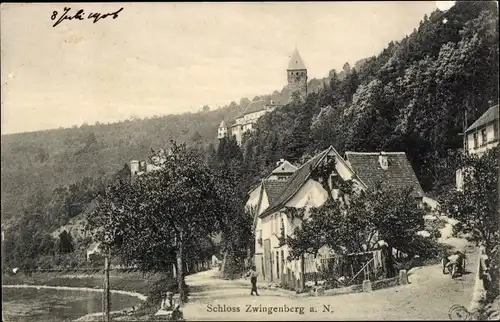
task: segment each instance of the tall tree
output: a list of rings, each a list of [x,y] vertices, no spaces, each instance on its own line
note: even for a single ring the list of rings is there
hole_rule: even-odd
[[[169,153],[155,153],[150,159],[158,168],[154,171],[142,175],[131,185],[121,185],[110,188],[107,195],[101,196],[99,205],[89,218],[89,227],[94,233],[96,238],[122,258],[125,262],[137,264],[145,271],[159,271],[172,263],[168,261],[175,254],[180,297],[183,302],[186,298],[184,276],[185,253],[187,247],[195,247],[200,239],[215,234],[219,229],[219,218],[223,217],[224,197],[217,194],[215,178],[201,156],[189,149],[184,145],[173,142]]]
[[[499,272],[500,268],[499,257],[500,232],[498,228],[500,223],[500,214],[498,206],[498,180],[500,152],[500,148],[497,147],[488,151],[481,157],[474,155],[463,155],[459,165],[462,170],[463,176],[463,190],[458,191],[454,189],[442,197],[441,204],[444,210],[451,217],[460,221],[461,225],[457,225],[462,232],[468,233],[469,238],[476,243],[484,245],[485,252],[490,261],[489,271],[491,276],[491,288],[487,290],[487,294],[491,299],[499,295]]]

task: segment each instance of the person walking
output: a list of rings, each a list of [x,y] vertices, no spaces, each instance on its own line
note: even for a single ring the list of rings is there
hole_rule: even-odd
[[[251,291],[251,295],[254,295],[259,296],[257,289],[257,280],[258,274],[256,271],[256,267],[254,266],[252,266],[250,270],[247,274],[250,278],[250,279],[252,286]]]

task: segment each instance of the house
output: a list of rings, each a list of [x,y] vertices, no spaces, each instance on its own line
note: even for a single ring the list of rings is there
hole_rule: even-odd
[[[241,145],[243,134],[254,129],[256,123],[260,117],[282,106],[280,102],[271,100],[269,105],[263,100],[259,100],[250,103],[244,111],[233,121],[232,120],[228,126],[223,120],[219,126],[217,136],[219,140],[227,136],[234,136],[238,144]],[[285,104],[291,101],[294,96],[298,96],[303,101],[307,95],[307,82],[308,78],[307,73],[307,69],[299,53],[297,47],[289,60],[287,71],[287,80],[286,91],[289,95],[283,99]]]
[[[327,199],[330,192],[335,196],[338,192],[335,179],[352,180],[361,188],[365,185],[358,180],[352,169],[333,147],[329,147],[309,160],[299,168],[295,170],[288,180],[266,180],[262,182],[260,191],[261,195],[257,204],[255,228],[255,255],[254,260],[256,268],[265,281],[281,281],[284,269],[296,275],[300,274],[301,268],[300,260],[286,261],[289,254],[288,245],[280,246],[279,239],[282,229],[285,235],[291,235],[296,227],[302,222],[299,218],[288,218],[284,212],[285,207],[306,208],[306,215],[311,207],[320,207]],[[322,176],[318,177],[318,168],[333,166],[327,177]]]
[[[257,270],[265,281],[274,282],[281,281],[284,273],[293,274],[298,278],[304,270],[302,260],[295,260],[287,261],[289,250],[287,245],[280,245],[279,239],[283,235],[292,235],[295,228],[301,224],[302,220],[298,218],[289,218],[285,213],[285,207],[304,208],[305,212],[304,220],[308,218],[310,209],[324,204],[330,196],[336,200],[339,196],[339,183],[351,180],[355,193],[373,186],[375,188],[379,182],[383,187],[402,188],[409,186],[413,187],[413,195],[420,200],[425,196],[408,160],[403,152],[382,153],[360,153],[348,152],[345,160],[333,147],[329,147],[309,160],[299,168],[286,180],[269,180],[272,174],[267,179],[263,180],[259,188],[252,190],[249,201],[255,208],[256,213],[255,228],[255,253],[254,262]]]
[[[465,131],[464,150],[470,154],[481,155],[486,151],[498,145],[499,139],[499,104],[491,107]]]
[[[497,146],[500,138],[499,131],[499,104],[491,107],[469,127],[466,130],[464,134],[464,151],[471,155],[481,156],[488,150]],[[460,191],[463,187],[463,172],[461,168],[456,171],[456,188]]]

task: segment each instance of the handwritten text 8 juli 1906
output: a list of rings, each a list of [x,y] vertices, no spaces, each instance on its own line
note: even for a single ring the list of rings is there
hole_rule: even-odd
[[[60,16],[58,11],[53,11],[51,16],[51,20],[56,21],[52,27],[55,27],[65,20],[76,20],[93,19],[93,23],[95,23],[101,19],[104,19],[108,17],[112,17],[113,19],[117,18],[119,13],[123,10],[123,7],[118,10],[114,12],[102,14],[103,13],[91,13],[87,15],[86,14],[83,9],[78,10],[74,15],[69,14],[71,8],[64,7],[64,11]]]

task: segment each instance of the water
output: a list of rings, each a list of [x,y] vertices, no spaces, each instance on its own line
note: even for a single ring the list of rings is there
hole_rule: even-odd
[[[102,311],[102,292],[74,291],[47,289],[25,288],[2,288],[3,313],[6,322],[24,322],[47,321],[54,322],[71,321],[90,313],[97,313]],[[111,294],[111,311],[122,310],[133,306],[137,306],[141,301],[137,298],[132,296],[117,294]]]

